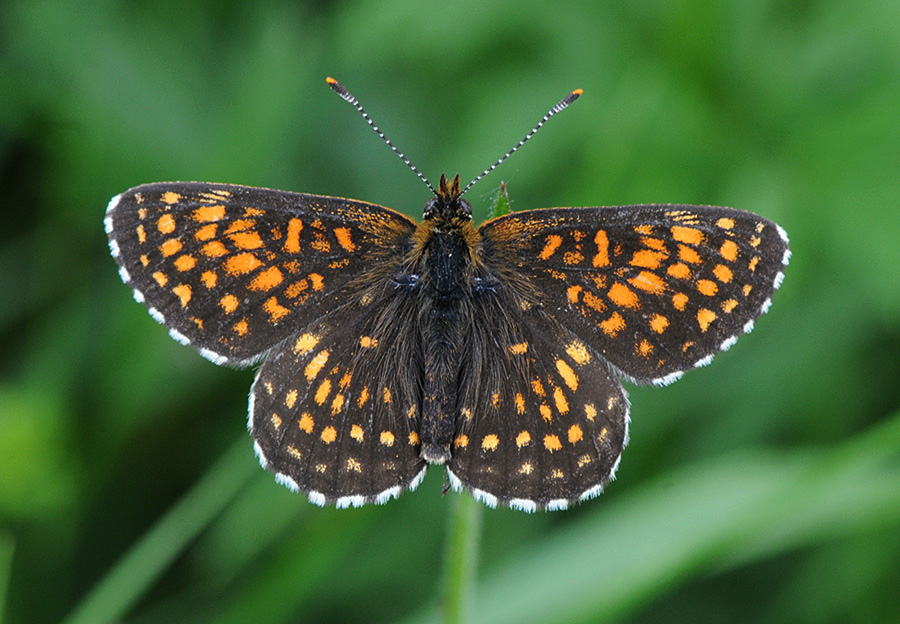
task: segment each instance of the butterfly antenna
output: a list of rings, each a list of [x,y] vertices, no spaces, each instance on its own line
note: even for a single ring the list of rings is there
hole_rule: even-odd
[[[477,182],[495,169],[521,147],[526,142],[535,135],[540,128],[554,115],[560,112],[566,108],[577,99],[583,93],[583,89],[576,89],[569,94],[550,109],[529,133],[512,148],[500,158],[470,182],[462,191],[460,195],[464,194]]]
[[[335,79],[331,77],[327,77],[326,82],[340,97],[355,107],[368,124],[391,149],[427,186],[436,197],[438,193],[427,179],[418,169],[391,141],[378,127],[370,117],[358,100],[339,82]]]

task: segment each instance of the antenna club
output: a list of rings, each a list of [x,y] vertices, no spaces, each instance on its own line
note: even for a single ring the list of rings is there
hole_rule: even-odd
[[[326,82],[330,88],[334,91],[341,97],[352,104],[354,103],[354,99],[352,95],[340,82],[335,79],[331,77],[327,77]]]
[[[572,95],[577,96],[575,97],[582,95],[583,93],[583,89],[580,88],[578,89],[573,90]]]

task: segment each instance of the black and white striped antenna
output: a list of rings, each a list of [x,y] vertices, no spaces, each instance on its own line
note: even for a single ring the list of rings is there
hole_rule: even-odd
[[[403,154],[377,126],[359,102],[342,84],[332,77],[327,77],[326,82],[331,88],[346,101],[355,107],[369,125],[378,135],[425,184],[435,196],[440,195],[428,180],[410,160]],[[460,192],[459,196],[465,194],[473,185],[491,172],[520,148],[554,115],[565,109],[583,93],[583,89],[576,89],[561,100],[549,110],[530,132],[505,154],[476,177]]]
[[[468,183],[465,188],[461,191],[460,195],[464,194],[477,182],[495,169],[521,147],[527,141],[534,136],[541,127],[554,115],[560,112],[566,108],[572,103],[583,93],[583,89],[576,89],[560,101],[548,111],[529,133],[499,159]]]

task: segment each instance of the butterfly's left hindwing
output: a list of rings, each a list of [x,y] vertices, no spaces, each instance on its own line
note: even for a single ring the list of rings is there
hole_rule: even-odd
[[[192,345],[213,362],[240,365],[250,363],[293,332],[345,302],[348,286],[381,259],[398,261],[415,225],[403,215],[376,205],[351,200],[232,185],[176,182],[149,184],[126,191],[110,202],[105,221],[112,253],[120,267],[121,278],[134,289],[135,296],[179,342]]]
[[[576,502],[597,496],[613,477],[628,436],[628,402],[622,385],[605,360],[592,348],[537,307],[523,310],[501,294],[482,307],[489,321],[471,327],[470,344],[478,345],[471,353],[461,379],[461,408],[449,471],[452,487],[465,489],[490,506],[500,504],[521,510],[562,509]]]

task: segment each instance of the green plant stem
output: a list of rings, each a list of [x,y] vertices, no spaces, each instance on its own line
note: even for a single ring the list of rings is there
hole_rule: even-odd
[[[468,612],[474,596],[477,573],[483,506],[466,493],[455,497],[449,518],[447,547],[445,555],[444,567],[442,612],[444,624],[462,624],[468,620]]]
[[[247,441],[243,439],[223,455],[198,483],[147,532],[138,541],[91,590],[67,618],[66,624],[100,624],[122,620],[128,610],[197,536],[215,519],[256,472],[255,462],[247,461]]]
[[[15,542],[12,536],[5,532],[0,532],[0,624],[4,621],[4,615],[6,612],[6,600],[8,588],[11,577],[11,572]]]

